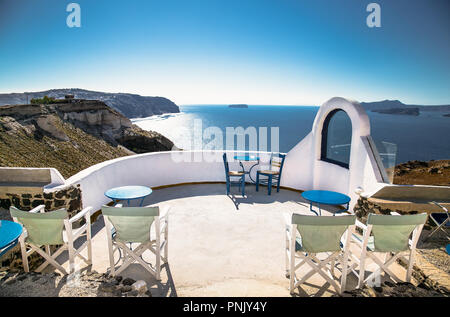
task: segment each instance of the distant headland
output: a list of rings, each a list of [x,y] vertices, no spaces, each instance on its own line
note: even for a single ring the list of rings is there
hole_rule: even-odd
[[[53,89],[45,91],[35,92],[14,93],[0,94],[0,105],[28,104],[32,98],[42,98],[45,96],[58,99],[63,98],[67,95],[73,95],[76,99],[97,100],[104,102],[108,106],[116,110],[128,118],[140,118],[167,113],[180,113],[179,107],[175,103],[168,99],[163,97],[155,97],[141,96],[136,94],[122,93],[111,93],[92,91],[76,88],[69,88],[65,89]]]
[[[398,100],[382,100],[384,101],[372,102],[361,102],[361,104],[365,109],[367,111],[376,112],[384,114],[408,115],[413,116],[418,116],[422,112],[429,112],[448,113],[450,110],[450,105],[408,105],[403,103]]]
[[[246,104],[232,104],[227,107],[234,108],[248,108],[248,105]]]

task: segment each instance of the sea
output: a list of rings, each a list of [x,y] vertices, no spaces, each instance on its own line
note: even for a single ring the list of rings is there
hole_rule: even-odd
[[[319,108],[314,106],[250,105],[246,108],[231,108],[226,105],[186,105],[180,107],[180,113],[174,114],[167,114],[131,120],[145,130],[157,131],[172,140],[177,147],[184,149],[228,149],[225,136],[227,128],[247,128],[254,127],[260,139],[267,139],[267,150],[259,146],[258,149],[271,151],[272,138],[279,141],[276,147],[281,152],[287,152],[302,140],[311,130],[315,116]],[[371,134],[386,167],[412,160],[426,161],[444,159],[450,159],[450,117],[444,117],[442,112],[421,112],[419,116],[384,114],[367,111],[371,126]],[[216,131],[222,131],[223,138],[218,137]],[[249,150],[247,143],[244,147],[237,150]],[[250,144],[250,138],[245,139]],[[238,132],[243,130],[234,130]]]

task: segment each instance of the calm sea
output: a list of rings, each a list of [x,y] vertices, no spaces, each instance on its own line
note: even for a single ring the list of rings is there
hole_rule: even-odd
[[[286,153],[311,131],[314,119],[319,107],[303,106],[266,106],[250,105],[247,109],[230,108],[226,105],[191,105],[187,106],[180,106],[181,114],[168,114],[132,120],[143,129],[156,131],[171,139],[179,148],[200,148],[201,144],[192,144],[194,129],[203,130],[209,127],[219,127],[225,136],[225,127],[254,127],[258,129],[263,126],[268,128],[268,145],[270,151],[270,127],[279,127],[279,150]],[[382,153],[383,161],[387,158],[391,161],[389,165],[396,164],[410,160],[425,160],[450,159],[450,117],[443,117],[441,113],[427,112],[416,116],[383,114],[368,112],[371,124],[371,133],[380,153]],[[199,126],[196,119],[201,119],[201,126]],[[212,140],[203,140],[204,145]]]

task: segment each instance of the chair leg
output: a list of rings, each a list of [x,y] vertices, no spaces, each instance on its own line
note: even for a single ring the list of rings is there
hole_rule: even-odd
[[[86,234],[87,242],[88,260],[89,264],[92,264],[92,243],[91,224],[90,216],[88,216],[86,222],[87,220],[87,230]]]
[[[268,179],[268,195],[271,195],[272,183],[272,175],[270,175]]]
[[[412,271],[415,259],[415,256],[414,251],[416,250],[411,250],[410,253],[409,261],[408,265],[406,278],[406,282],[410,283],[412,274]]]
[[[167,264],[168,262],[168,215],[166,215],[164,237],[164,243],[165,241],[164,250],[164,257]]]
[[[22,256],[22,260],[25,272],[29,272],[28,255],[27,257],[26,246],[23,238],[22,235],[19,239],[21,251]]]
[[[242,187],[242,196],[245,196],[245,173],[241,181]]]
[[[342,266],[341,285],[341,290],[340,288],[341,294],[344,292],[345,292],[346,288],[347,277],[348,271],[348,256],[349,251],[347,250],[346,250],[343,255],[342,260]]]
[[[290,267],[289,271],[290,285],[290,293],[291,295],[294,294],[295,280],[295,238],[293,243],[291,240],[291,242],[289,255],[290,259]]]
[[[257,172],[256,179],[256,185],[255,183],[256,187],[256,191],[260,190],[259,189],[259,172]]]
[[[115,272],[114,253],[114,248],[113,244],[111,231],[112,227],[109,221],[106,216],[104,216],[105,226],[107,238],[108,245],[108,249],[110,264],[110,274],[113,276],[115,276]]]
[[[70,241],[68,246],[69,260],[69,273],[71,274],[75,272],[75,258],[74,253],[73,240],[71,244]]]
[[[279,192],[280,188],[280,179],[282,178],[278,177],[277,186],[277,192]]]
[[[361,254],[361,256],[359,266],[359,275],[357,289],[361,288],[364,280],[365,270],[365,264],[366,256],[366,252],[363,251]]]
[[[289,255],[289,240],[286,233],[285,245],[286,243],[285,254],[285,263],[286,277],[289,277],[290,268]]]

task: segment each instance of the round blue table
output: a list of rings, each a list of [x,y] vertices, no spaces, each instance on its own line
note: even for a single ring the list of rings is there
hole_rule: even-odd
[[[4,220],[0,220],[0,256],[1,256],[17,244],[17,241],[21,234],[22,234],[23,228],[20,224],[15,222]]]
[[[252,179],[251,174],[250,174],[253,168],[259,164],[259,162],[260,158],[256,156],[252,155],[236,155],[238,156],[234,156],[235,161],[236,160],[239,160],[239,163],[244,173],[249,175],[250,180],[254,183],[255,183],[255,180]],[[252,161],[256,162],[256,163],[252,165],[248,171],[246,171],[242,163],[242,161],[250,162]]]
[[[310,202],[310,210],[317,215],[321,215],[321,211],[320,204],[333,205],[341,205],[346,204],[346,210],[341,210],[338,212],[343,212],[348,211],[350,199],[350,197],[344,194],[332,191],[320,190],[309,190],[311,191],[306,191],[302,193],[302,197]],[[319,209],[319,213],[312,209],[314,203],[316,203]]]
[[[123,200],[127,200],[129,206],[130,200],[141,199],[139,206],[142,206],[144,200],[146,196],[150,195],[152,193],[152,189],[148,187],[144,186],[120,186],[122,187],[117,187],[109,189],[105,192],[105,196],[111,199],[116,202]]]

